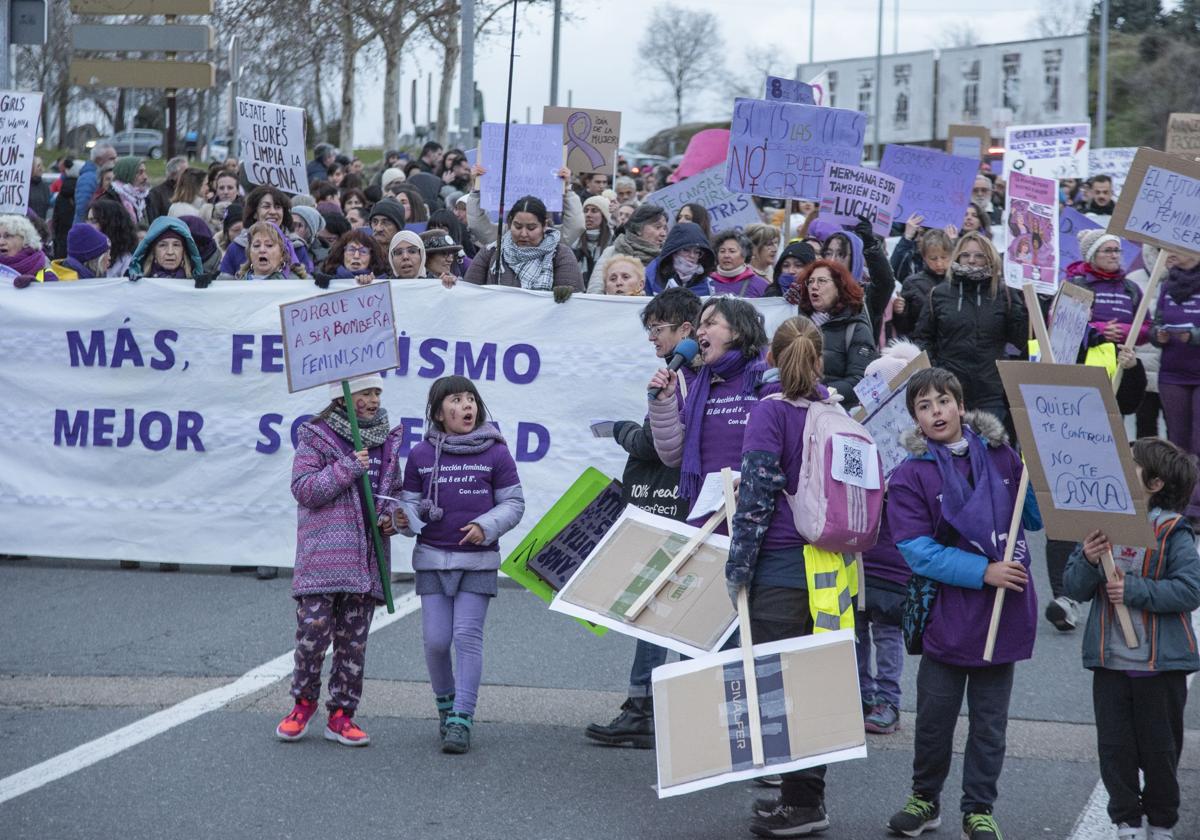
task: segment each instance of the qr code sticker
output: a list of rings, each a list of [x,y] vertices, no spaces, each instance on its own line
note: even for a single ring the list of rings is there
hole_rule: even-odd
[[[834,479],[844,483],[867,489],[880,489],[880,482],[877,448],[874,443],[842,435],[834,435],[830,471]]]
[[[854,447],[847,446],[842,449],[842,463],[841,472],[848,477],[852,477],[861,480],[865,480],[865,470],[863,460],[863,454],[861,450]]]

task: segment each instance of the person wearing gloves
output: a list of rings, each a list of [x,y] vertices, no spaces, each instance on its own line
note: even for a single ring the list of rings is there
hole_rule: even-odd
[[[543,203],[535,197],[527,196],[517,200],[507,214],[506,227],[499,248],[494,243],[478,255],[465,275],[464,280],[477,285],[503,285],[532,290],[553,291],[556,302],[565,302],[573,292],[583,292],[585,287],[574,254],[564,240],[564,234],[558,229],[549,227],[549,216]]]
[[[561,233],[561,241],[571,248],[576,247],[584,233],[585,225],[581,200],[574,190],[566,189],[571,180],[571,170],[564,167],[557,172],[564,185],[563,207],[558,228]],[[469,231],[481,247],[496,243],[498,232],[498,226],[490,220],[480,204],[480,193],[478,189],[472,189],[467,198],[466,219]],[[477,163],[471,170],[474,181],[486,174],[486,169]]]
[[[292,206],[292,233],[300,239],[312,257],[315,265],[322,264],[328,256],[330,248],[323,241],[319,235],[325,226],[324,217],[314,207],[300,206]]]
[[[762,297],[770,283],[749,264],[753,249],[750,239],[735,230],[725,230],[713,236],[713,245],[716,251],[717,266],[715,271],[709,274],[708,290],[710,295],[730,295],[743,298],[753,298]]]
[[[203,262],[198,248],[186,223],[180,218],[169,216],[160,216],[154,220],[142,241],[135,250],[127,270],[128,279],[135,281],[144,277],[191,279],[203,275]]]
[[[774,269],[774,279],[763,293],[763,297],[780,297],[785,296],[805,267],[816,261],[817,255],[810,243],[795,241],[788,244],[781,253]]]
[[[110,244],[107,237],[97,229],[85,223],[72,225],[67,237],[67,256],[61,260],[55,260],[34,275],[24,274],[17,277],[13,280],[15,288],[25,288],[33,282],[71,281],[104,277],[111,257]]]
[[[698,224],[691,222],[677,222],[668,234],[659,255],[646,268],[646,283],[645,294],[653,296],[669,288],[685,288],[699,296],[708,295],[708,277],[716,268],[716,256],[709,239]]]
[[[291,241],[278,226],[271,222],[256,222],[245,232],[249,245],[247,261],[233,274],[222,272],[218,279],[225,280],[305,279],[309,276],[294,249]]]
[[[216,243],[212,231],[206,223],[198,216],[184,216],[180,219],[186,224],[199,251],[202,262],[201,275],[214,276],[219,273],[219,266],[223,253]]]

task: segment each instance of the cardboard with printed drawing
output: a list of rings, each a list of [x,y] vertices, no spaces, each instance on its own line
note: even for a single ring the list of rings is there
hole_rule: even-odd
[[[563,128],[563,141],[566,154],[566,166],[575,174],[586,172],[601,173],[611,176],[615,175],[620,132],[621,112],[585,108],[544,106],[543,113],[543,125],[561,124]]]
[[[1116,404],[1111,383],[1102,367],[1026,362],[998,362],[999,369],[1048,538],[1081,542],[1094,530],[1103,530],[1114,545],[1143,546],[1153,545],[1153,532],[1148,520],[1146,494],[1138,480],[1122,418]]]

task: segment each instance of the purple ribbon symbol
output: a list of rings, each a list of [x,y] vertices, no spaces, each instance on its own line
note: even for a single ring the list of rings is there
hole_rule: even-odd
[[[568,158],[574,149],[578,149],[585,154],[594,170],[598,169],[605,164],[605,158],[589,141],[592,128],[592,119],[586,111],[574,112],[567,120],[566,127],[568,138]],[[582,122],[585,126],[577,133],[576,128]]]

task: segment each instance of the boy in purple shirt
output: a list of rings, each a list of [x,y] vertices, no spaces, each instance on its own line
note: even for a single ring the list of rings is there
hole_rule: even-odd
[[[907,408],[919,426],[901,438],[911,454],[888,481],[888,520],[898,548],[914,573],[936,582],[937,590],[922,637],[923,653],[919,669],[912,792],[905,806],[888,821],[890,830],[911,838],[940,826],[940,794],[951,765],[954,732],[965,691],[968,702],[970,725],[963,766],[962,829],[963,840],[999,840],[1001,833],[992,814],[1004,757],[1008,710],[1015,662],[1031,657],[1036,628],[1037,600],[1028,574],[1029,554],[1023,531],[1019,531],[1012,561],[1003,561],[1022,468],[1019,456],[1006,442],[1001,422],[985,412],[965,413],[962,385],[951,372],[935,367],[914,374],[906,391]],[[993,660],[986,663],[982,657],[994,600],[1000,587],[1011,590],[1004,604]],[[1031,492],[1024,501],[1023,524],[1034,530],[1042,527]]]

